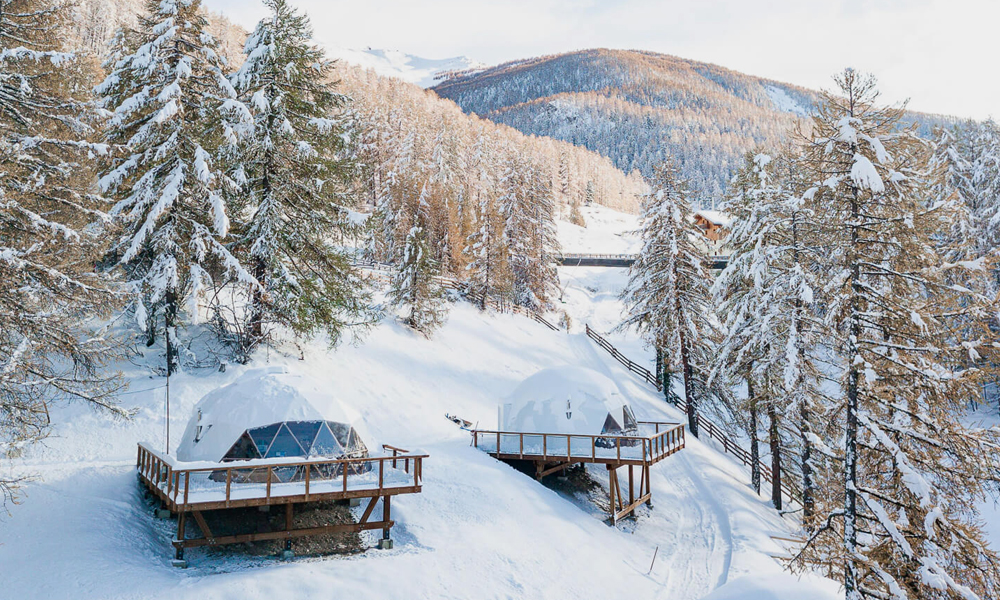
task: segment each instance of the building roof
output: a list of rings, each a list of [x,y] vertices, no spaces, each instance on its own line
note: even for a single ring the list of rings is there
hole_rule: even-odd
[[[613,381],[607,377],[593,370],[574,366],[567,366],[541,370],[523,381],[500,407],[499,426],[502,431],[548,433],[567,433],[594,435],[602,433],[609,413],[621,427],[623,419],[623,409],[627,406]]]
[[[288,421],[332,421],[358,427],[362,425],[356,412],[338,402],[331,392],[335,387],[332,382],[324,382],[308,377],[291,373],[283,366],[250,369],[233,382],[210,392],[197,403],[177,449],[177,458],[181,461],[219,461],[247,429]],[[357,430],[364,440],[364,431]]]
[[[721,211],[711,210],[700,210],[693,213],[696,217],[700,216],[706,220],[720,227],[728,227],[731,223],[732,219],[729,215]]]

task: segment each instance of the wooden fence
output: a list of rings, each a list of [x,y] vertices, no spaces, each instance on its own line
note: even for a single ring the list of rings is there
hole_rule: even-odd
[[[585,324],[586,335],[596,343],[630,371],[636,374],[645,381],[656,388],[658,391],[662,391],[662,386],[658,378],[646,368],[630,359],[619,351],[603,337],[589,327],[589,324]]]
[[[663,383],[647,369],[624,356],[621,352],[587,325],[585,325],[587,335],[625,367],[653,386],[659,391],[663,391]],[[717,426],[699,412],[697,418],[699,430],[707,432],[709,436],[722,444],[724,451],[735,456],[747,467],[751,467],[753,463],[751,453],[729,437]],[[788,497],[796,501],[801,501],[801,493],[784,471],[781,478],[781,488]],[[765,481],[771,483],[773,474],[771,466],[758,459],[759,469]],[[685,400],[670,393],[670,400],[683,411],[687,413],[687,404]]]

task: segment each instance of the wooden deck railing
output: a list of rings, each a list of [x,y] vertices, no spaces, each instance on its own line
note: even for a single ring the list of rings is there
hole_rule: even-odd
[[[682,424],[664,422],[642,421],[638,424],[655,429],[653,434],[631,436],[602,434],[594,435],[551,433],[539,433],[477,430],[473,431],[473,445],[490,453],[534,459],[577,462],[581,460],[650,463],[656,462],[684,447],[685,431]]]
[[[638,375],[645,381],[656,388],[659,391],[663,390],[661,384],[655,375],[646,368],[639,364],[634,362],[619,351],[604,338],[590,327],[589,324],[585,324],[586,335],[594,341],[625,367],[629,370]]]
[[[722,444],[724,451],[737,457],[744,465],[749,467],[753,464],[750,452],[729,437],[717,426],[699,412],[697,416],[699,430],[708,432],[709,436]],[[624,356],[621,352],[587,325],[586,332],[589,337],[628,369],[640,376],[643,380],[652,385],[659,391],[664,390],[661,382],[647,369]],[[801,494],[790,478],[783,471],[781,481],[781,488],[790,499],[800,500]],[[758,459],[759,469],[766,482],[771,483],[773,474],[771,466]],[[687,413],[687,405],[685,400],[672,394],[671,401],[683,411]]]
[[[304,484],[304,501],[308,500],[316,485],[340,482],[334,491],[346,492],[357,489],[373,490],[379,495],[393,488],[413,486],[418,487],[422,478],[422,461],[427,455],[415,455],[391,446],[383,446],[393,455],[363,458],[290,460],[285,458],[226,462],[208,466],[185,467],[186,464],[201,465],[205,463],[180,463],[154,450],[144,443],[139,443],[136,464],[139,474],[150,486],[159,490],[167,500],[181,508],[192,502],[192,492],[207,491],[218,493],[224,491],[223,498],[212,498],[211,503],[229,505],[235,501],[233,493],[249,484],[264,484],[264,494],[254,499],[271,500],[273,487]],[[401,463],[405,464],[404,472],[412,477],[412,484],[408,481],[405,486],[386,481],[386,476]],[[352,483],[365,483],[358,480],[365,474],[369,477],[377,469],[377,487],[352,487]],[[210,478],[214,484],[207,490],[192,489],[192,476]],[[301,478],[283,482],[276,473],[286,473],[292,469],[302,473]],[[327,484],[325,493],[331,492]]]

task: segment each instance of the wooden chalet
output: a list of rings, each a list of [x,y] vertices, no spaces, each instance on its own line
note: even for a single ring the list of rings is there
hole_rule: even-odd
[[[694,223],[708,240],[718,243],[725,239],[727,230],[731,223],[730,217],[723,212],[712,210],[699,210],[693,214]]]

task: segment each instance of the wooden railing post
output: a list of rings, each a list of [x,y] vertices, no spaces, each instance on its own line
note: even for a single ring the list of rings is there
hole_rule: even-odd
[[[308,463],[305,467],[306,471],[305,476],[305,500],[308,501],[310,492],[311,467]]]

